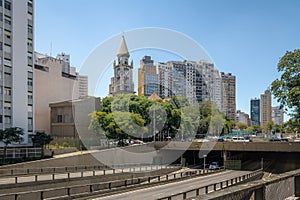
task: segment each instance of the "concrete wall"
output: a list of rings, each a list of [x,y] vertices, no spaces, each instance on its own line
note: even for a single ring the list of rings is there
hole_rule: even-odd
[[[73,89],[75,80],[68,78],[62,76],[62,61],[58,61],[58,59],[50,58],[42,64],[40,65],[49,67],[49,72],[36,69],[34,71],[34,94],[35,92],[34,99],[35,103],[34,107],[35,111],[35,130],[44,130],[48,134],[50,134],[50,112],[49,103],[52,103],[62,101],[70,100],[73,98],[77,98],[77,96],[73,96]]]

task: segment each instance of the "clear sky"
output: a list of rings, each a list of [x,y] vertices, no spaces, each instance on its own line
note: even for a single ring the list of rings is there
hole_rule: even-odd
[[[35,48],[38,52],[56,55],[62,51],[71,55],[71,64],[79,69],[92,50],[98,45],[112,36],[131,29],[147,27],[158,27],[170,29],[180,32],[192,38],[206,49],[220,71],[233,73],[237,78],[237,108],[249,113],[250,99],[258,96],[270,86],[271,82],[279,76],[276,69],[277,63],[287,50],[291,51],[300,47],[300,16],[299,12],[300,6],[300,0],[251,0],[167,0],[153,0],[149,1],[137,0],[35,0]],[[139,62],[135,60],[134,68],[138,68]],[[108,84],[103,90],[107,92]],[[164,60],[153,60],[156,62]]]

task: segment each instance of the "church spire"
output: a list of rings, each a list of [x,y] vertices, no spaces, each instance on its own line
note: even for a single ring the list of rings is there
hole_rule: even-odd
[[[129,57],[129,54],[125,39],[124,35],[123,34],[120,42],[119,48],[117,52],[117,55],[118,57],[125,56]]]

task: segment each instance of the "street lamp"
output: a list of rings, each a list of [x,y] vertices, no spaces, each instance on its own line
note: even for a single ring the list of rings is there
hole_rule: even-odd
[[[205,173],[206,159],[207,155],[203,155],[204,161],[203,172]]]

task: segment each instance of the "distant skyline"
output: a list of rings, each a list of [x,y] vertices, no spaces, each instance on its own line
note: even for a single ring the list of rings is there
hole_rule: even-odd
[[[292,51],[300,47],[299,33],[300,29],[299,23],[300,19],[299,13],[300,1],[294,0],[281,1],[277,0],[256,1],[234,0],[219,1],[215,0],[204,1],[198,0],[188,0],[144,1],[130,0],[125,2],[114,0],[110,1],[98,0],[35,0],[35,51],[50,54],[55,57],[58,53],[64,52],[71,55],[71,65],[79,69],[92,50],[98,45],[113,35],[120,34],[125,31],[145,27],[158,27],[170,29],[180,32],[190,37],[202,46],[210,55],[219,71],[229,72],[237,76],[236,85],[237,109],[250,113],[250,99],[260,96],[270,85],[272,81],[279,77],[276,67],[279,60],[286,51]],[[165,61],[174,59],[160,60],[166,58],[166,55],[151,55],[155,62]],[[138,69],[140,57],[133,55],[134,67]],[[103,89],[107,91],[109,82],[107,82]],[[273,106],[277,105],[274,100]]]

